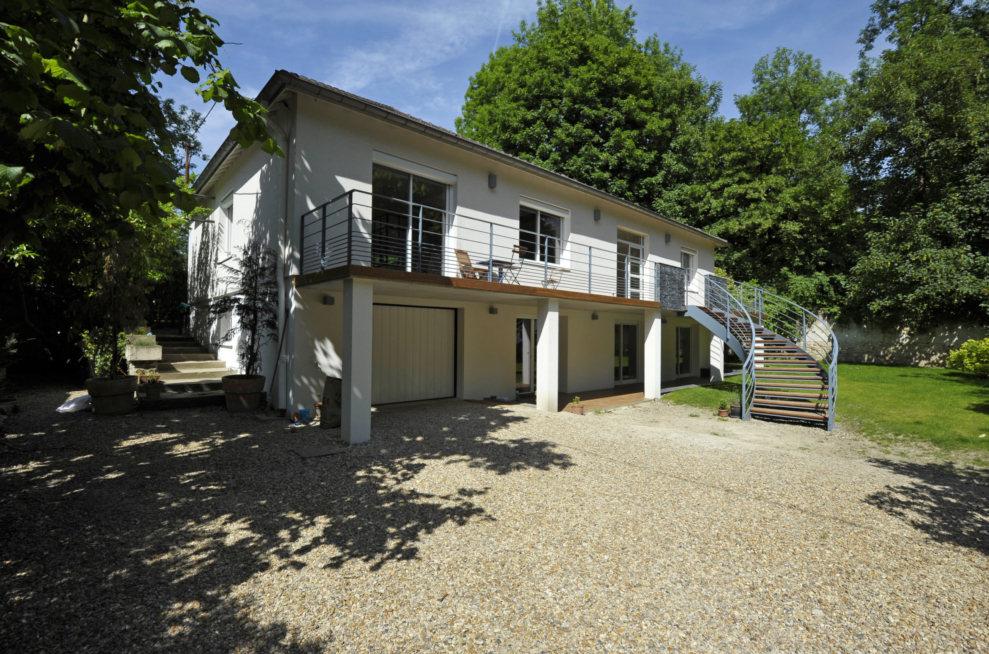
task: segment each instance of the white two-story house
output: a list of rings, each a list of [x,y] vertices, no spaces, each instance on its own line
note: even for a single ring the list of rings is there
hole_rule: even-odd
[[[342,378],[343,439],[358,443],[370,438],[371,406],[445,398],[530,398],[541,410],[556,411],[562,398],[621,385],[641,385],[647,398],[659,397],[661,385],[682,378],[720,379],[723,374],[723,340],[686,314],[694,280],[714,270],[715,252],[724,240],[387,107],[289,72],[277,71],[257,97],[268,109],[271,128],[286,156],[282,158],[226,142],[195,182],[195,190],[214,211],[208,222],[193,227],[189,246],[190,300],[197,309],[196,336],[207,343],[230,324],[208,325],[204,310],[212,299],[232,291],[221,283],[224,269],[237,265],[237,247],[257,237],[278,253],[279,335],[265,352],[263,370],[271,382],[270,401],[291,411],[318,403],[327,375]],[[235,344],[218,352],[235,369]]]

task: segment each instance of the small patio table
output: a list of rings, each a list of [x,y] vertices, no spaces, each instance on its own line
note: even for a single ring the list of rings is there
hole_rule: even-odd
[[[479,261],[478,260],[477,265],[491,269],[495,266],[498,270],[498,283],[504,283],[506,271],[514,270],[518,265],[518,263],[506,260],[492,259]]]

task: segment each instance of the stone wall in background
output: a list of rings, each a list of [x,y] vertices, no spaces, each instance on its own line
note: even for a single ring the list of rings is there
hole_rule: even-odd
[[[989,333],[988,328],[969,325],[946,325],[926,330],[884,330],[853,324],[831,326],[839,341],[839,362],[913,366],[920,367],[942,367],[946,364],[948,353],[970,339],[984,339]]]

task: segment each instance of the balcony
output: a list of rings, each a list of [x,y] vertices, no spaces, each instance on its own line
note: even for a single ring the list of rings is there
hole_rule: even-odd
[[[455,285],[508,292],[536,289],[537,293],[563,297],[592,295],[626,301],[630,304],[653,306],[660,301],[683,297],[690,276],[680,269],[620,254],[616,243],[604,248],[581,243],[580,234],[548,235],[520,229],[518,218],[481,219],[399,199],[360,191],[349,191],[301,216],[300,245],[301,285],[327,279],[329,273],[356,268],[395,272],[394,278],[428,282],[429,278],[457,280]]]

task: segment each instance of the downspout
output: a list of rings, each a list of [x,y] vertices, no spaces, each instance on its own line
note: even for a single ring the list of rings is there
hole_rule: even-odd
[[[278,360],[276,364],[278,379],[277,407],[281,409],[287,409],[289,371],[287,365],[287,356],[283,354],[286,332],[286,307],[287,303],[286,282],[286,265],[288,256],[290,239],[289,235],[290,227],[289,217],[291,210],[291,181],[293,145],[295,126],[294,116],[290,116],[288,132],[273,120],[269,120],[268,125],[284,145],[283,150],[285,154],[283,184],[283,203],[279,236],[278,253],[276,260],[278,346],[277,354]],[[274,111],[270,116],[274,117]]]

